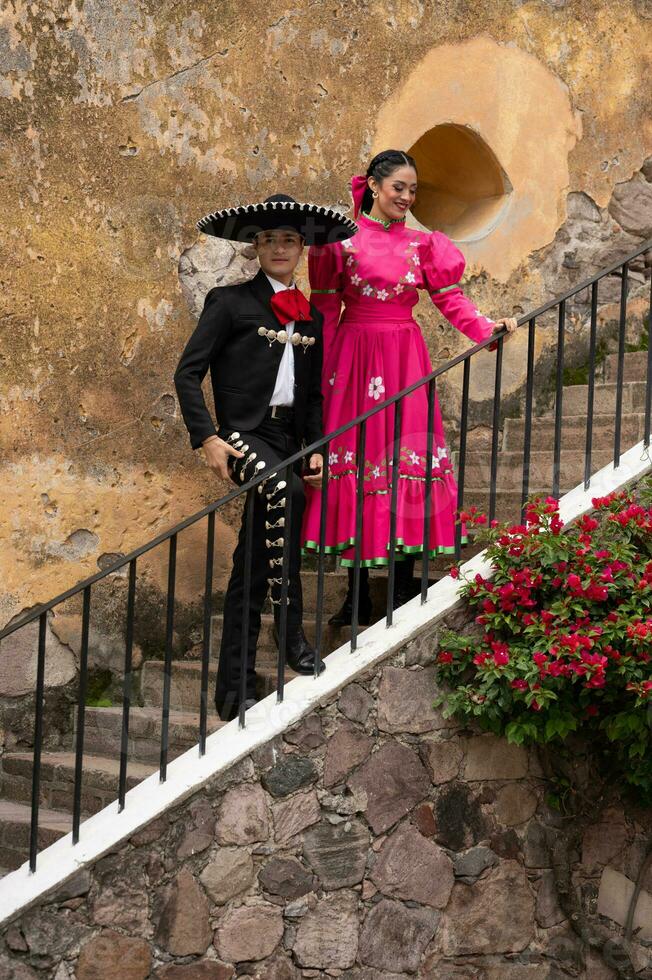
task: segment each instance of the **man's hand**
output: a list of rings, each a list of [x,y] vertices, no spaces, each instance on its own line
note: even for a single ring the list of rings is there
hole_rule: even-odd
[[[319,488],[322,484],[323,466],[323,458],[321,454],[315,453],[311,455],[309,462],[309,469],[303,476],[304,481],[311,486]]]
[[[210,468],[222,479],[230,479],[230,474],[228,468],[228,457],[232,456],[236,458],[241,458],[244,454],[214,434],[202,442],[207,463]]]

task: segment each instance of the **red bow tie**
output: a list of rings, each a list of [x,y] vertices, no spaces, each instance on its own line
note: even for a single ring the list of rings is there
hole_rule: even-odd
[[[292,321],[304,321],[311,320],[310,304],[298,288],[293,288],[277,292],[271,297],[271,305],[274,312],[279,321],[284,325]]]

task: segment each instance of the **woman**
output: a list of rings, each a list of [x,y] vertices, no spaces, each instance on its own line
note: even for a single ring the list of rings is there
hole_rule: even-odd
[[[365,176],[352,178],[352,193],[358,233],[349,240],[309,250],[311,300],[324,316],[324,431],[328,434],[432,371],[424,338],[411,313],[421,288],[427,290],[438,309],[457,328],[477,344],[505,326],[510,333],[517,325],[512,317],[495,322],[481,315],[458,286],[466,263],[459,249],[441,232],[425,233],[406,227],[405,219],[418,191],[415,160],[401,151],[387,150],[373,157]],[[396,607],[412,597],[414,555],[422,553],[427,440],[428,388],[426,384],[404,400],[402,412],[396,543]],[[371,608],[366,568],[387,565],[389,554],[391,487],[394,410],[392,406],[368,419],[362,472],[364,481],[360,622],[369,623]],[[334,625],[350,624],[355,531],[358,427],[330,443],[326,551],[337,554],[349,569],[349,590],[343,606],[329,621]],[[454,550],[457,489],[446,445],[439,407],[435,405],[430,555]],[[303,530],[305,552],[318,550],[320,535],[320,491],[310,491]]]

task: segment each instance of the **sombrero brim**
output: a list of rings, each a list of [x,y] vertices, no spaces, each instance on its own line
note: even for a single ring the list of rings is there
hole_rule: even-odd
[[[285,227],[292,228],[301,234],[308,245],[323,245],[348,239],[358,231],[354,222],[331,209],[320,205],[295,202],[273,201],[224,209],[207,215],[197,222],[197,228],[204,233],[232,241],[251,243],[258,232]]]

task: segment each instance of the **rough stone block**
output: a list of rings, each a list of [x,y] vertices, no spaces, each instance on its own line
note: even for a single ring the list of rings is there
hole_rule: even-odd
[[[209,910],[206,897],[191,872],[184,868],[179,873],[166,891],[164,903],[156,935],[157,944],[175,956],[185,956],[205,953],[211,942],[212,932],[209,922]]]
[[[441,928],[442,951],[446,956],[483,955],[521,951],[532,941],[534,934],[534,899],[524,870],[515,862],[504,862],[486,876],[472,885],[456,883],[449,903],[442,917]]]
[[[453,779],[458,776],[463,757],[463,749],[458,739],[450,739],[440,742],[424,741],[421,746],[421,757],[429,772],[434,785],[440,785]]]
[[[347,821],[336,825],[324,822],[311,830],[305,835],[303,851],[305,858],[318,877],[324,889],[329,890],[352,886],[361,882],[364,875],[370,839],[367,829],[358,821]]]
[[[104,930],[85,944],[80,953],[75,973],[77,980],[145,980],[150,974],[152,957],[149,945],[144,939],[127,937],[110,930]]]
[[[340,712],[351,721],[364,725],[373,706],[373,699],[369,693],[360,685],[355,682],[346,686],[340,695],[337,706]]]
[[[298,794],[285,801],[280,801],[272,805],[275,840],[279,843],[285,843],[303,830],[317,822],[321,817],[321,810],[318,798],[314,790],[304,794]]]
[[[466,761],[464,773],[465,779],[469,781],[484,780],[502,780],[523,778],[527,773],[528,762],[526,750],[521,746],[509,743],[506,739],[491,735],[485,735],[468,739],[466,745]]]
[[[346,723],[339,728],[329,739],[325,755],[323,781],[325,787],[330,787],[343,781],[348,774],[368,757],[372,750],[375,741],[350,724]]]
[[[300,897],[315,889],[317,883],[311,872],[294,857],[272,857],[259,872],[258,879],[263,889],[268,893],[292,900]]]
[[[272,954],[281,939],[284,930],[282,912],[277,906],[267,903],[259,902],[255,904],[228,910],[218,925],[215,942],[219,955],[228,962],[259,961]]]
[[[377,698],[378,710],[378,727],[383,731],[394,733],[404,732],[413,733],[422,733],[452,727],[454,723],[443,718],[442,712],[432,706],[436,694],[435,667],[410,670],[402,668],[387,667],[383,669]]]
[[[289,795],[304,787],[316,781],[318,775],[314,764],[310,759],[296,755],[290,755],[284,757],[273,767],[262,775],[261,781],[266,790],[274,797],[281,797]]]
[[[232,787],[224,795],[215,827],[215,836],[220,844],[246,844],[266,840],[269,834],[269,822],[267,802],[268,798],[260,786],[244,784]]]
[[[217,851],[216,856],[206,865],[200,876],[201,883],[212,901],[221,906],[249,887],[254,877],[254,869],[252,857],[247,851],[241,848],[222,848]]]
[[[366,812],[367,819],[376,834],[383,833],[427,796],[431,785],[426,771],[416,754],[399,743],[390,742],[381,746],[348,780],[348,785],[354,793],[364,793],[367,801]]]
[[[437,929],[440,913],[430,908],[407,908],[400,902],[388,899],[383,899],[372,907],[365,919],[360,937],[359,958],[362,963],[380,970],[386,971],[415,973],[418,968],[422,955]]]
[[[530,787],[521,783],[514,783],[501,787],[498,791],[496,801],[494,805],[494,811],[497,819],[500,824],[508,827],[521,825],[530,819],[536,811],[538,804],[537,797]]]
[[[341,891],[329,896],[318,902],[314,910],[309,911],[300,921],[293,947],[294,957],[301,966],[318,970],[341,970],[349,968],[354,964],[358,947],[358,897],[355,892]]]
[[[408,823],[403,823],[384,843],[379,852],[377,860],[370,872],[370,877],[384,895],[406,901],[412,901],[439,909],[444,908],[449,900],[454,882],[453,863],[440,847],[420,834],[418,830]]]

